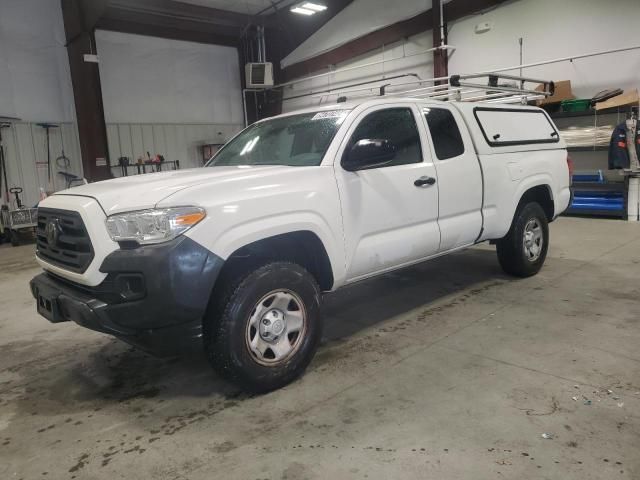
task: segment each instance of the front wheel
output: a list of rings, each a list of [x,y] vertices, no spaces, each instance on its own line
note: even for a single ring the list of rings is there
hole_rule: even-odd
[[[314,356],[321,338],[322,328],[320,316],[320,304],[321,292],[314,278],[301,266],[287,262],[272,262],[253,271],[240,280],[234,291],[225,298],[213,300],[220,308],[212,308],[206,321],[205,349],[212,366],[226,378],[238,384],[245,390],[258,393],[264,393],[284,386],[302,374]]]
[[[511,227],[507,235],[496,243],[499,262],[504,271],[509,274],[520,277],[528,277],[536,274],[541,268],[546,258],[549,241],[549,234],[548,223],[545,212],[538,203],[532,202],[520,207],[516,213]]]

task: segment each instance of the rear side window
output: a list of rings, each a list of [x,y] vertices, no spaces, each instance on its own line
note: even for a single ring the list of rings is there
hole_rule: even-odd
[[[424,108],[423,110],[431,135],[436,155],[439,160],[444,160],[464,154],[464,144],[457,124],[452,114],[449,110],[440,108]]]
[[[483,107],[475,107],[474,114],[487,143],[491,146],[503,146],[548,143],[555,143],[559,141],[559,134],[543,110],[535,109],[502,109]]]
[[[413,113],[410,108],[389,108],[391,109],[380,110],[369,114],[359,124],[351,137],[348,149],[361,139],[387,139],[397,147],[397,153],[393,162],[383,168],[394,166],[422,162],[422,154],[417,126]]]

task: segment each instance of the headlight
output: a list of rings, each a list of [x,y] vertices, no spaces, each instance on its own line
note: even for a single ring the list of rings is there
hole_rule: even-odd
[[[171,240],[182,234],[202,220],[206,215],[204,209],[196,207],[178,207],[174,208],[153,209],[130,212],[111,216],[106,219],[106,225],[112,239],[117,242],[128,241],[134,241],[140,244],[154,244]]]

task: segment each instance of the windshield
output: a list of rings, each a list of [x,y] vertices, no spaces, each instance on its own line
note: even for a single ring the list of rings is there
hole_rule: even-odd
[[[269,120],[251,125],[227,144],[207,163],[206,167],[224,166],[253,165],[319,166],[340,125],[350,110],[336,110],[293,115]]]

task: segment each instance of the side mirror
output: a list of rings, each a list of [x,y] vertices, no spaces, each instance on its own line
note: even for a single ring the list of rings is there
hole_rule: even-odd
[[[396,157],[396,146],[388,140],[384,139],[361,139],[353,145],[350,149],[346,151],[342,161],[342,167],[346,170],[351,172],[356,171],[381,167],[389,164]]]

